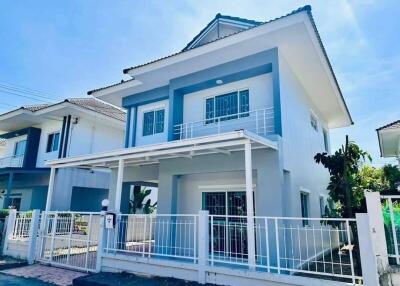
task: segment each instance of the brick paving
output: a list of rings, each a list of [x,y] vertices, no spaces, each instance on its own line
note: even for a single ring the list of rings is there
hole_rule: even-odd
[[[2,271],[1,273],[27,278],[32,278],[56,285],[63,286],[68,286],[73,284],[73,279],[80,277],[86,276],[88,274],[71,270],[64,269],[36,264]]]

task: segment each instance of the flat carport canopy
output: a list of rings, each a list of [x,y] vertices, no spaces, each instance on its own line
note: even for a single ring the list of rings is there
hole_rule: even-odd
[[[89,155],[72,157],[61,159],[53,160],[46,163],[49,167],[54,168],[79,167],[82,168],[112,168],[118,166],[119,161],[123,160],[125,166],[129,165],[136,166],[152,164],[157,164],[161,159],[180,158],[190,158],[202,155],[220,153],[229,154],[236,151],[243,151],[246,143],[250,144],[252,149],[269,148],[277,150],[277,142],[271,140],[257,135],[251,132],[241,130],[227,133],[209,136],[162,143],[159,144],[128,148],[112,151]]]

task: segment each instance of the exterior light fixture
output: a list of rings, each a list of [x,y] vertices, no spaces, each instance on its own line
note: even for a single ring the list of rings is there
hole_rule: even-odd
[[[221,79],[217,79],[219,80],[216,80],[216,84],[220,85],[224,83],[223,82]]]

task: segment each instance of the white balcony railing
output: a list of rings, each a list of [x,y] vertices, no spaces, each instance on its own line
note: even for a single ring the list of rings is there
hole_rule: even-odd
[[[271,108],[262,109],[214,118],[206,119],[199,121],[190,122],[179,124],[174,126],[174,135],[179,139],[187,139],[204,136],[223,133],[238,130],[245,130],[253,132],[260,136],[264,136],[272,134],[275,132],[274,123],[274,110],[272,106]]]
[[[12,156],[0,158],[0,168],[15,167],[22,167],[24,158],[24,155],[16,155]]]

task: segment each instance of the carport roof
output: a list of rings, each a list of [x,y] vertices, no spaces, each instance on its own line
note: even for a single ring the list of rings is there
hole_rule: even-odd
[[[141,165],[158,164],[160,160],[174,158],[190,158],[201,155],[221,153],[229,155],[232,152],[244,150],[244,144],[250,141],[252,149],[269,148],[274,150],[278,149],[276,142],[247,131],[240,130],[221,134],[156,144],[129,148],[89,155],[81,156],[71,157],[49,161],[45,164],[55,168],[75,167],[92,168],[111,168],[116,166],[120,160],[124,160],[126,165]]]

